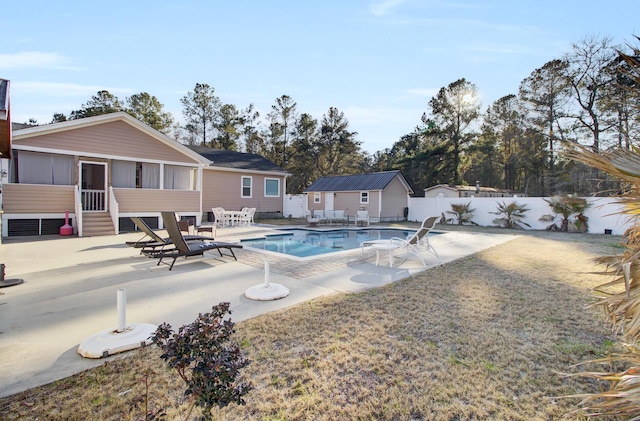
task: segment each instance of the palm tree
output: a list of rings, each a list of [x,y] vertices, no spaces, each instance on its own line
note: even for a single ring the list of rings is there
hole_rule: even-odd
[[[540,222],[552,223],[545,229],[555,231],[567,232],[571,229],[576,231],[585,232],[588,230],[588,218],[584,214],[585,210],[590,206],[586,199],[566,196],[555,196],[548,199],[544,199],[551,207],[553,214],[546,214],[539,218]]]
[[[452,203],[451,206],[452,210],[446,212],[454,217],[446,219],[446,222],[453,224],[456,220],[458,225],[463,225],[466,223],[477,225],[473,220],[472,222],[473,212],[476,210],[471,208],[471,202],[464,204],[456,204]]]
[[[523,221],[525,214],[529,209],[526,205],[518,205],[515,201],[507,205],[504,201],[498,204],[497,211],[489,213],[501,216],[493,220],[493,223],[505,228],[514,229],[524,229],[523,225],[529,227],[531,226]]]
[[[603,256],[596,260],[607,265],[606,273],[614,279],[596,288],[601,295],[593,305],[603,308],[615,331],[622,335],[621,341],[608,357],[590,362],[603,364],[610,369],[624,367],[612,372],[604,371],[577,373],[581,376],[610,382],[609,389],[599,393],[578,395],[582,400],[579,404],[590,414],[602,416],[619,416],[626,419],[637,418],[640,413],[640,348],[638,344],[640,337],[640,225],[637,220],[640,215],[640,152],[637,148],[629,149],[617,149],[613,151],[596,153],[585,147],[573,145],[567,154],[571,158],[601,170],[621,180],[625,185],[626,192],[620,196],[619,202],[626,205],[621,213],[637,222],[628,230],[623,243],[624,253],[616,256]]]
[[[593,305],[602,307],[615,330],[621,333],[624,345],[618,344],[619,351],[604,359],[595,362],[602,363],[611,370],[611,363],[622,364],[625,370],[579,373],[583,377],[598,379],[609,383],[609,389],[599,393],[580,395],[580,405],[591,415],[621,417],[625,419],[637,418],[640,414],[640,321],[640,223],[638,219],[640,215],[640,150],[634,147],[606,152],[595,153],[590,149],[573,144],[567,153],[568,157],[603,171],[619,179],[624,186],[625,193],[621,194],[619,200],[625,207],[621,213],[635,222],[634,226],[627,230],[623,244],[624,251],[622,255],[601,257],[598,261],[607,264],[607,273],[614,279],[596,288],[603,295]],[[633,52],[629,55],[619,52],[619,56],[627,63],[629,70],[622,71],[636,84],[624,87],[636,95],[640,95],[640,48],[633,48]]]

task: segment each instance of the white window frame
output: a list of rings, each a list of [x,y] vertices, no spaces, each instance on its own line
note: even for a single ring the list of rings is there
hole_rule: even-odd
[[[313,202],[316,203],[321,203],[321,193],[319,192],[314,192],[314,197]]]
[[[360,204],[369,204],[370,191],[361,191],[360,194]]]
[[[280,197],[281,186],[280,179],[278,178],[271,178],[265,177],[264,180],[264,197]],[[267,182],[269,181],[276,181],[277,183],[277,194],[273,195],[274,194],[267,194]]]
[[[241,176],[241,197],[244,198],[252,198],[253,189],[253,185],[252,176]],[[248,185],[249,191],[249,195],[245,195],[244,193],[245,185],[244,187],[244,182],[245,178],[249,180],[249,187]]]

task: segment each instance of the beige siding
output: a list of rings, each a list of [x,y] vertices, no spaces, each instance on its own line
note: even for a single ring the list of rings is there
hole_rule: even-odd
[[[365,205],[360,205],[360,207],[365,209],[369,211],[369,216],[372,218],[380,218],[379,212],[380,208],[379,206],[380,202],[380,191],[378,190],[373,191],[369,191],[369,204]],[[359,202],[359,195],[358,200]]]
[[[194,159],[163,143],[123,121],[115,121],[88,127],[79,128],[17,140],[13,142],[17,146],[21,145],[70,151],[77,155],[92,154],[111,156],[122,156],[128,158],[148,159],[179,162],[196,163]]]
[[[345,214],[354,217],[361,206],[360,203],[360,191],[356,192],[340,192],[336,193],[334,200],[334,210],[345,210]]]
[[[28,213],[34,214],[45,213],[63,213],[66,211],[74,212],[74,186],[43,185],[25,184],[4,184],[2,189],[3,201],[3,209],[5,214]]]
[[[307,195],[308,203],[308,208],[310,211],[313,210],[324,210],[325,204],[325,192],[320,192],[320,202],[315,204],[314,199],[315,192],[312,192]]]
[[[153,212],[165,211],[186,212],[200,213],[199,201],[200,193],[197,191],[173,190],[138,189],[113,188],[120,213]]]
[[[399,179],[400,178],[395,178],[385,189],[382,193],[382,205],[380,217],[384,220],[391,220],[404,219],[404,208],[408,206],[407,190]]]
[[[255,207],[258,213],[263,212],[283,212],[283,201],[284,177],[280,176],[266,176],[262,174],[245,174],[238,172],[231,172],[216,170],[205,170],[203,173],[203,211],[207,212],[214,207],[220,207],[230,210],[239,210],[245,207]],[[265,178],[276,178],[280,180],[280,197],[264,197],[264,188]],[[252,198],[243,198],[241,191],[242,176],[250,176],[252,179]]]
[[[378,216],[379,191],[373,191],[369,191],[369,204],[360,204],[360,191],[336,192],[334,199],[333,206],[333,210],[345,210],[345,215],[355,216],[356,212],[361,209],[368,210],[370,217],[377,218]],[[308,193],[308,209],[323,210],[325,209],[325,194],[335,194],[332,192],[321,192],[321,203],[314,203],[314,192]]]

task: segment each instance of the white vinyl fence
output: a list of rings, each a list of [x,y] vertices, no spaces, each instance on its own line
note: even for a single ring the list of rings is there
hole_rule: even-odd
[[[306,216],[306,212],[308,208],[307,195],[303,194],[293,195],[288,193],[285,197],[284,203],[283,216],[286,218],[290,216],[294,218],[302,218]]]
[[[530,229],[543,230],[550,224],[537,221],[541,216],[547,214],[553,214],[549,205],[542,197],[516,197],[512,198],[409,198],[409,213],[408,220],[413,221],[421,221],[430,216],[439,216],[444,214],[446,218],[455,218],[455,215],[446,213],[451,210],[451,204],[465,204],[471,202],[471,208],[475,209],[472,220],[480,226],[494,226],[493,220],[501,216],[490,213],[497,211],[498,204],[503,202],[507,204],[514,202],[520,205],[526,205],[529,209],[526,213],[523,221],[530,225]],[[632,225],[626,216],[618,214],[622,209],[622,205],[616,203],[614,198],[586,198],[591,205],[584,214],[588,217],[589,233],[605,234],[605,230],[611,230],[612,235],[621,235]]]

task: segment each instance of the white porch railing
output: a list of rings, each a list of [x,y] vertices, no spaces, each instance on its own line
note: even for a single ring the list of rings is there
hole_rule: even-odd
[[[95,190],[83,189],[81,192],[83,209],[86,211],[106,211],[106,195],[104,190]]]

